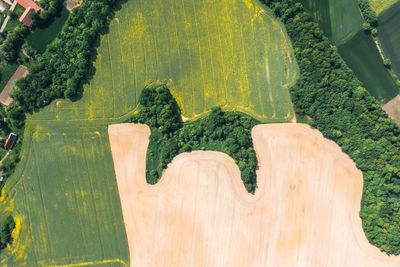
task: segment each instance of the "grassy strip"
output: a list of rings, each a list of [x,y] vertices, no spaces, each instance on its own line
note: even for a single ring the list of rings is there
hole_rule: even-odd
[[[176,156],[181,153],[196,150],[210,150],[223,152],[229,155],[234,159],[240,170],[244,184],[248,192],[254,193],[256,186],[256,177],[257,161],[251,137],[251,129],[260,122],[252,118],[239,112],[222,112],[220,108],[213,109],[210,114],[206,117],[190,123],[182,124],[179,107],[165,85],[148,87],[143,90],[139,100],[141,107],[141,111],[128,121],[133,122],[145,123],[150,126],[152,131],[146,161],[147,165],[146,176],[148,183],[155,184],[161,177],[163,171],[172,160]]]
[[[296,57],[299,63],[301,75],[297,85],[291,88],[292,97],[298,117],[308,118],[308,122],[319,130],[327,137],[336,142],[355,162],[358,168],[363,171],[364,189],[360,214],[364,231],[370,242],[389,254],[400,254],[400,188],[400,128],[386,114],[381,108],[377,100],[366,91],[352,72],[346,65],[323,33],[302,6],[294,0],[263,0],[285,24],[294,46]]]

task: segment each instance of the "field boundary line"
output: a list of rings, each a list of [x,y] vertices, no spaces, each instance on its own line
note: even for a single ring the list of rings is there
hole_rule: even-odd
[[[69,267],[86,266],[103,264],[114,263],[119,263],[123,265],[121,266],[128,267],[128,265],[125,261],[118,259],[113,259],[111,260],[106,260],[86,262],[75,263],[63,265],[44,265],[44,267]]]

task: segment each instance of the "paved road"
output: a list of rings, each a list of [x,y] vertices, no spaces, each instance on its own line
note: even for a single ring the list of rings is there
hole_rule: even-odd
[[[10,5],[14,4],[9,0],[2,0],[5,2]]]

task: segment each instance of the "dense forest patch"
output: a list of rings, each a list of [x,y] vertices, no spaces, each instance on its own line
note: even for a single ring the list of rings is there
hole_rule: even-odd
[[[140,112],[131,118],[129,122],[144,123],[151,127],[150,143],[147,151],[146,168],[146,176],[148,183],[155,184],[161,177],[163,171],[172,160],[176,156],[181,153],[196,150],[210,150],[223,152],[231,156],[235,161],[241,172],[243,182],[246,188],[249,192],[254,193],[256,186],[256,176],[257,160],[253,146],[251,134],[251,129],[260,122],[240,112],[224,112],[219,108],[214,108],[207,117],[188,123],[182,123],[180,111],[176,102],[165,85],[154,85],[143,89],[139,101],[140,105]]]

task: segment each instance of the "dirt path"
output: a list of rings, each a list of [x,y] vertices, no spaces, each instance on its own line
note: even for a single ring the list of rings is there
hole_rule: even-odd
[[[274,266],[400,266],[400,258],[388,256],[369,244],[361,228],[361,221],[358,215],[363,185],[362,174],[336,144],[323,138],[319,132],[301,124],[273,124],[256,126],[252,133],[260,164],[258,175],[258,188],[255,195],[248,194],[241,181],[239,170],[233,160],[225,154],[217,152],[199,152],[185,153],[176,157],[166,171],[159,183],[153,186],[145,183],[145,166],[146,152],[150,131],[146,125],[120,124],[109,126],[109,135],[129,245],[131,266]]]
[[[28,69],[25,66],[21,65],[20,65],[15,72],[11,77],[2,91],[0,95],[0,102],[7,106],[12,102],[12,98],[9,95],[15,80],[25,77],[28,73]]]
[[[3,162],[8,156],[10,152],[10,150],[8,151],[7,152],[4,157],[0,160],[0,166],[1,166]]]

